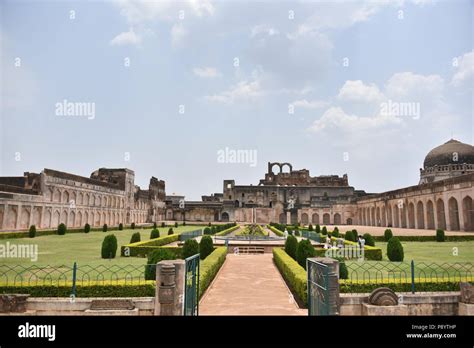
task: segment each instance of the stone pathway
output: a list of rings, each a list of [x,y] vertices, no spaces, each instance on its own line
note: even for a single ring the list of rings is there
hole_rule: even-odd
[[[225,262],[214,281],[208,289],[201,300],[199,310],[199,315],[307,315],[307,309],[299,309],[277,268],[274,264],[272,254],[248,255],[240,255],[228,254]]]

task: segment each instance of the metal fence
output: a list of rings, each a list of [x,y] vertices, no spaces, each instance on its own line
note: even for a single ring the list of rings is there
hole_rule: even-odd
[[[321,239],[320,234],[313,231],[303,230],[304,231],[300,231],[303,238],[306,238],[314,241],[320,243],[321,241]]]
[[[186,241],[186,240],[195,238],[202,235],[202,229],[198,229],[200,230],[195,230],[181,233],[179,236],[179,240],[182,241]]]
[[[89,265],[79,265],[75,263],[72,265],[58,265],[60,266],[45,265],[41,266],[37,265],[30,266],[18,265],[0,265],[0,287],[11,286],[71,286],[72,288],[78,285],[132,284],[145,284],[145,274],[146,264],[138,265],[97,265],[93,266]]]
[[[413,292],[418,291],[429,291],[427,284],[440,283],[446,284],[445,288],[447,290],[453,289],[447,285],[448,282],[454,284],[461,282],[473,282],[474,268],[473,263],[468,262],[464,263],[445,263],[417,262],[412,260],[411,262],[369,261],[344,261],[347,268],[347,279],[341,278],[341,285],[344,292],[359,292],[369,285],[381,285],[386,284],[399,285],[399,289]],[[433,291],[444,287],[441,286],[433,287]]]

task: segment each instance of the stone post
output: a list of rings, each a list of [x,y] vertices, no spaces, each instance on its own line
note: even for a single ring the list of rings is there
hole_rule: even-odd
[[[329,315],[339,315],[340,313],[339,278],[339,261],[335,259],[326,257],[315,257],[309,259],[323,264],[328,267],[328,278],[327,282],[328,290],[328,299]]]
[[[170,316],[179,316],[184,314],[184,297],[185,275],[185,260],[167,260],[165,261],[160,261],[156,266],[156,283],[155,306],[155,315]]]

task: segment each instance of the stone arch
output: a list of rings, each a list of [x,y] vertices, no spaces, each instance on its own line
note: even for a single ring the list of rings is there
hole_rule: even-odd
[[[84,213],[83,220],[83,224],[82,222],[81,226],[86,224],[87,223],[91,224],[89,222],[89,215],[88,211],[85,211]]]
[[[48,228],[52,227],[51,224],[52,213],[51,209],[46,209],[46,211],[44,213],[42,224],[41,223],[42,228]]]
[[[33,210],[33,217],[32,224],[33,224],[38,228],[40,228],[42,225],[41,219],[42,213],[42,208],[40,207],[34,207]]]
[[[435,229],[435,219],[434,206],[432,201],[430,200],[428,200],[426,204],[427,216],[427,228],[430,229]]]
[[[53,196],[54,192],[52,188],[48,187],[45,192],[45,201],[52,202],[53,200]]]
[[[466,231],[473,231],[474,229],[474,218],[473,201],[471,197],[467,196],[463,199],[462,204],[463,211],[464,229]]]
[[[68,191],[66,190],[65,190],[62,195],[62,202],[65,203],[69,204],[70,198],[69,198],[70,196]]]
[[[392,227],[393,226],[392,213],[392,208],[390,204],[388,204],[387,207],[387,225],[388,227]]]
[[[450,229],[450,230],[457,231],[461,230],[460,229],[460,222],[458,204],[456,198],[452,197],[448,200],[449,217]]]
[[[289,173],[293,172],[292,171],[292,165],[290,163],[284,162],[286,163],[281,163],[280,166],[280,173],[283,173],[284,172],[284,168],[287,167],[289,168]]]
[[[410,202],[408,206],[408,228],[414,229],[415,227],[415,207],[413,202]]]
[[[400,224],[402,228],[407,228],[407,209],[405,204],[404,203],[400,209],[401,211],[401,219]]]
[[[84,204],[83,199],[83,193],[81,192],[78,193],[77,204],[82,205]]]
[[[312,223],[315,224],[320,224],[319,215],[320,214],[314,213],[312,215]]]
[[[69,203],[75,205],[77,204],[77,200],[76,193],[73,191],[70,196]]]
[[[102,212],[101,216],[101,220],[100,225],[102,225],[106,223],[106,216],[105,212]]]
[[[438,224],[437,228],[441,229],[446,230],[446,220],[444,208],[444,203],[442,199],[441,198],[437,200],[436,205],[436,211]]]
[[[375,207],[371,207],[371,226],[376,226],[376,220]]]
[[[69,215],[69,216],[68,220],[71,227],[75,227],[76,226],[75,223],[76,223],[75,218],[76,220],[76,215],[74,211],[71,211]]]
[[[301,221],[303,225],[307,225],[309,221],[308,214],[304,213],[301,216]]]
[[[398,204],[394,204],[393,207],[393,227],[400,227],[400,209],[398,206]]]
[[[82,217],[83,219],[82,213],[83,212],[79,211],[76,216],[76,220],[74,221],[76,221],[75,226],[82,226]]]
[[[99,211],[96,211],[95,214],[95,218],[94,225],[96,226],[100,226],[101,224],[101,215]]]
[[[417,228],[419,229],[423,229],[425,228],[424,217],[424,208],[423,203],[422,201],[418,201],[416,210],[417,222]]]
[[[280,163],[275,162],[273,163],[269,163],[268,168],[269,173],[273,173],[274,175],[275,173],[273,170],[274,166],[277,166],[279,169],[279,171],[280,172],[276,173],[277,174],[282,172]]]
[[[287,223],[287,219],[286,212],[285,214],[284,212],[280,214],[279,217],[279,223],[281,224],[285,224]]]
[[[53,197],[53,201],[56,202],[61,202],[61,193],[59,189],[57,188],[55,189],[54,190]]]
[[[52,220],[51,227],[56,228],[60,223],[60,214],[59,210],[56,210],[53,214]]]
[[[340,225],[341,223],[341,215],[339,213],[335,213],[333,217],[334,223],[334,225]]]
[[[347,218],[346,223],[348,225],[352,225],[353,223],[353,222],[352,218]]]
[[[29,227],[30,217],[31,213],[29,208],[23,207],[21,208],[20,221],[20,229],[28,229]]]
[[[64,210],[61,214],[60,223],[64,223],[67,227],[68,218],[67,220],[68,214],[66,210]]]
[[[323,216],[323,224],[325,225],[329,225],[330,223],[330,214],[328,213],[324,213]]]
[[[381,226],[381,222],[380,207],[376,207],[376,226]]]
[[[221,215],[221,221],[226,222],[228,222],[230,220],[229,213],[227,212],[223,212]]]
[[[387,226],[386,219],[386,211],[385,206],[382,206],[381,211],[381,221],[382,225],[380,226]]]

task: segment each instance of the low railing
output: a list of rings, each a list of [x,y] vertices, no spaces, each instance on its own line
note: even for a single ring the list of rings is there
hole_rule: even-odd
[[[195,230],[181,233],[179,236],[179,240],[182,241],[186,241],[186,240],[195,238],[199,236],[202,236],[204,230],[200,229],[199,230]]]
[[[418,262],[414,261],[408,262],[372,261],[347,261],[346,259],[345,264],[347,268],[347,279],[344,279],[344,272],[340,272],[341,277],[340,282],[342,292],[362,292],[365,288],[369,293],[371,290],[371,286],[388,286],[394,288],[399,291],[409,291],[413,293],[417,291],[451,291],[457,289],[459,282],[472,282],[474,279],[474,268],[473,263],[468,262],[464,263],[438,263]]]
[[[88,265],[79,265],[75,263],[72,265],[61,265],[57,266],[47,265],[40,266],[36,265],[31,266],[17,265],[0,265],[0,287],[35,286],[71,286],[72,289],[76,286],[98,285],[145,284],[145,274],[146,264],[136,265],[98,265],[94,266]]]

